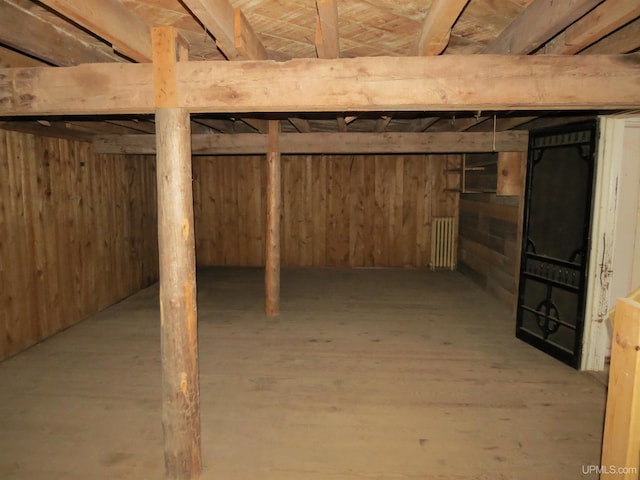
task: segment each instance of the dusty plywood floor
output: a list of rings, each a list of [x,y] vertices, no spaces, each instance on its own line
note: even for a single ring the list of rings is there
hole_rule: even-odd
[[[283,272],[283,314],[275,321],[262,315],[262,271],[255,269],[210,269],[200,273],[199,294],[202,422],[204,479],[235,480],[468,479],[556,479],[583,478],[582,465],[598,464],[605,393],[603,385],[589,375],[578,373],[513,338],[511,314],[460,274],[412,270],[295,270]],[[159,328],[156,287],[152,287],[0,365],[0,479],[162,479],[163,468],[160,402]]]

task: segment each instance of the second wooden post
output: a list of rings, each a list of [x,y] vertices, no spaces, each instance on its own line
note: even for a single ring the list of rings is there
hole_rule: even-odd
[[[265,276],[265,311],[267,316],[277,316],[280,312],[280,229],[281,207],[281,157],[279,145],[280,124],[278,120],[269,120],[267,164],[267,190],[266,194],[267,204],[266,255]]]

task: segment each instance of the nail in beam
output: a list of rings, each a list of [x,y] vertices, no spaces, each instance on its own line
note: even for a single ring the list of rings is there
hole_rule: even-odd
[[[281,157],[279,145],[280,125],[279,120],[269,120],[268,131],[267,176],[267,220],[266,243],[265,286],[265,311],[267,316],[277,316],[280,312],[280,228],[281,206]]]
[[[195,252],[190,131],[190,118],[188,110],[177,108],[176,94],[175,65],[177,58],[186,58],[186,49],[180,43],[173,27],[164,27],[152,30],[154,73],[157,165],[158,213],[158,239],[159,249],[162,381],[162,416],[166,478],[173,480],[197,480],[201,472],[201,452],[197,331]]]

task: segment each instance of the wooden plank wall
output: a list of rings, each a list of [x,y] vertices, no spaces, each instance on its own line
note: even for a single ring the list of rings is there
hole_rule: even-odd
[[[383,155],[300,156],[284,155],[282,159],[283,211],[281,239],[282,265],[287,266],[337,267],[427,267],[430,260],[431,216],[457,215],[459,194],[445,190],[452,180],[445,170],[459,165],[460,159],[457,155]],[[194,195],[196,222],[197,261],[199,265],[264,266],[265,198],[265,161],[263,156],[194,157]]]
[[[459,234],[459,270],[470,277],[499,299],[507,306],[514,307],[516,302],[520,256],[521,204],[522,200],[520,196],[497,196],[493,194],[462,194],[460,201]]]
[[[91,144],[0,130],[0,360],[24,349],[133,293],[157,279],[157,237],[155,197],[155,163],[153,157],[132,157],[93,154]]]

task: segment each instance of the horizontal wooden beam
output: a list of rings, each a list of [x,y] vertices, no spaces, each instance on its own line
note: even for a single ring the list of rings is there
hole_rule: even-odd
[[[539,56],[452,55],[427,57],[376,57],[341,59],[296,59],[285,62],[263,61],[219,62],[212,61],[182,62],[176,65],[177,105],[196,113],[300,112],[405,111],[636,109],[640,107],[640,53],[623,55]],[[88,64],[73,67],[0,69],[0,116],[56,114],[140,114],[153,112],[153,95],[152,66],[148,64]]]
[[[378,133],[341,133],[337,132],[317,133],[284,133],[279,136],[280,151],[285,154],[349,154],[418,153],[452,153],[487,152],[496,151],[523,151],[527,150],[528,132],[524,131],[498,132],[495,136],[491,133],[473,133],[451,132],[433,134],[429,133],[400,133],[396,132]],[[192,135],[192,154],[199,155],[265,154],[268,150],[268,134],[209,134],[207,135]],[[155,154],[155,135],[110,135],[94,137],[94,148],[97,153],[128,154]]]

